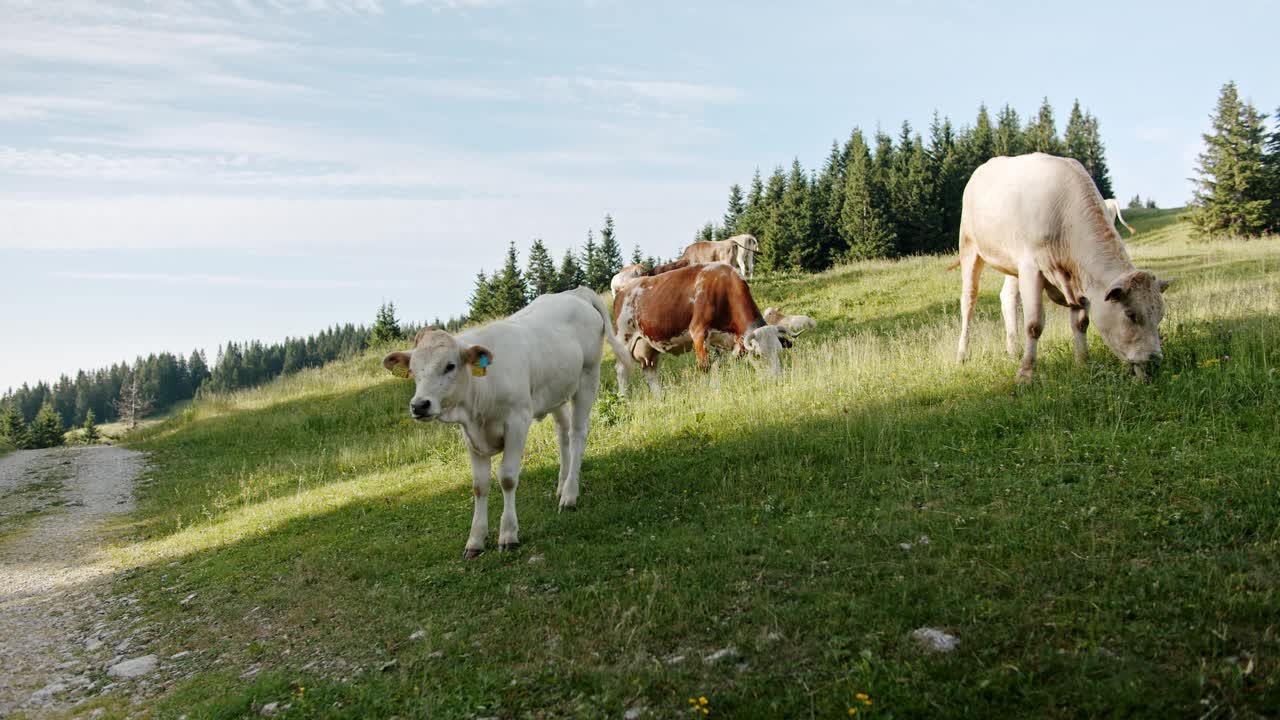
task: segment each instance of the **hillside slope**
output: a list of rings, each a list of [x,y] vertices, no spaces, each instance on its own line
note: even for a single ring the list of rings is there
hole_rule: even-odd
[[[747,363],[724,360],[704,376],[686,358],[666,365],[667,399],[621,401],[606,390],[599,401],[583,471],[581,512],[556,514],[556,443],[549,422],[531,434],[520,491],[522,550],[460,561],[472,507],[468,465],[456,428],[411,423],[405,409],[412,388],[381,370],[378,352],[223,399],[197,403],[135,442],[155,463],[130,539],[115,551],[141,568],[121,582],[165,631],[156,650],[184,678],[152,704],[157,715],[250,716],[272,701],[289,717],[554,717],[689,716],[690,704],[727,717],[877,717],[1267,714],[1280,706],[1280,644],[1274,626],[1280,586],[1280,374],[1280,241],[1197,244],[1177,222],[1145,228],[1130,247],[1141,265],[1171,278],[1163,371],[1149,385],[1136,384],[1094,335],[1088,367],[1072,366],[1065,312],[1050,310],[1037,383],[1016,389],[999,333],[998,277],[984,277],[972,363],[955,366],[959,278],[939,256],[857,264],[815,276],[779,277],[755,283],[760,304],[813,315],[821,326],[796,344],[780,382],[760,375]],[[922,626],[943,629],[960,639],[950,654],[926,655],[909,636]]]

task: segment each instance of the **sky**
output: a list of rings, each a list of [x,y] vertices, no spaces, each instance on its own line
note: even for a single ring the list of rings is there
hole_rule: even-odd
[[[463,313],[477,270],[495,268],[512,240],[522,249],[541,237],[557,258],[611,213],[625,253],[638,243],[648,255],[674,256],[704,222],[722,216],[728,185],[797,158],[812,168],[855,126],[896,132],[903,119],[924,131],[934,111],[971,124],[979,103],[1033,113],[1046,95],[1056,107],[1060,131],[1074,98],[1098,117],[1117,196],[1153,196],[1163,207],[1183,204],[1218,90],[1229,78],[1266,113],[1280,105],[1273,32],[1280,22],[1276,0],[1205,3],[819,2],[800,3],[588,0],[256,0],[141,2],[94,0],[0,0],[0,390],[153,352],[216,348],[229,339],[281,340],[345,322],[370,323],[383,300],[415,323]]]

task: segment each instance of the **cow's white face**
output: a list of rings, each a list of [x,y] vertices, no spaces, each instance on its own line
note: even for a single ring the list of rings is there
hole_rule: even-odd
[[[1162,359],[1162,349],[1158,329],[1165,312],[1162,293],[1169,283],[1146,271],[1138,270],[1121,277],[1098,297],[1091,297],[1088,310],[1090,320],[1097,328],[1106,345],[1123,361],[1129,363],[1138,377],[1145,380],[1149,366],[1157,366]]]
[[[419,334],[417,346],[410,352],[390,352],[383,360],[384,367],[398,376],[414,379],[415,393],[409,404],[410,415],[416,420],[427,421],[435,419],[458,405],[474,375],[483,376],[493,359],[490,350],[478,345],[465,346],[448,333],[438,330],[425,330]]]
[[[776,375],[781,374],[781,361],[780,356],[782,348],[778,327],[771,325],[765,325],[748,333],[744,338],[744,345],[747,350],[755,353],[769,361],[772,373]]]

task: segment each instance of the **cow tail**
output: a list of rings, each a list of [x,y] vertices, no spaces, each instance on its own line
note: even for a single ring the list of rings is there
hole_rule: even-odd
[[[614,329],[611,315],[608,308],[599,294],[583,285],[579,290],[585,290],[590,296],[589,300],[602,319],[605,337],[614,352],[617,361],[629,371],[635,367],[631,354],[617,336]]]

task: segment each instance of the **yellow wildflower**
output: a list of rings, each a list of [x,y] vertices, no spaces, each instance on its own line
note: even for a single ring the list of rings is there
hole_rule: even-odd
[[[852,716],[857,714],[857,709],[855,708],[849,708],[848,711],[848,715]]]
[[[704,696],[700,696],[698,699],[699,704],[704,705],[704,706],[708,704],[708,699]]]
[[[869,696],[865,693],[860,692],[855,694],[855,698],[859,700],[867,700]]]

